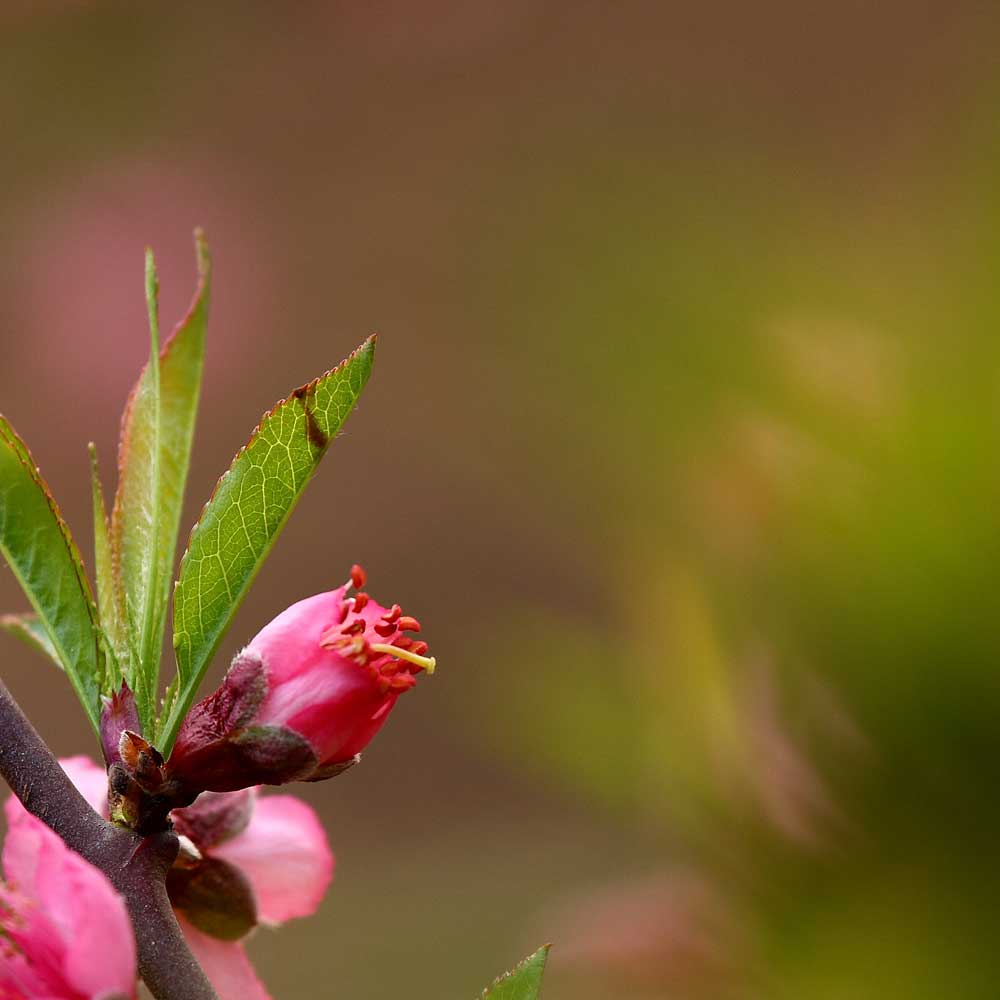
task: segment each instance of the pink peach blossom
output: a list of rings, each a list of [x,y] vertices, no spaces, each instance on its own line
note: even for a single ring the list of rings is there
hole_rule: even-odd
[[[221,687],[193,708],[182,726],[168,765],[171,776],[189,789],[229,791],[259,783],[280,784],[297,779],[316,780],[334,775],[351,763],[383,726],[400,695],[414,686],[420,671],[432,672],[436,661],[427,655],[427,644],[404,633],[421,631],[419,621],[402,613],[398,603],[387,609],[364,592],[365,572],[355,565],[348,584],[293,604],[262,629],[235,660]],[[352,584],[358,592],[347,596]]]
[[[317,909],[333,877],[334,859],[325,832],[313,808],[289,795],[260,796],[256,788],[227,793],[203,793],[193,805],[170,814],[183,846],[167,884],[185,938],[222,1000],[271,1000],[244,952],[243,939],[258,923],[276,927],[289,919],[311,915]],[[107,816],[107,778],[104,769],[83,756],[60,761],[76,786],[96,811]],[[8,814],[28,816],[16,798],[7,803]],[[212,867],[212,879],[205,880],[198,877]],[[217,878],[220,872],[230,875],[229,881]],[[217,935],[205,928],[215,927]],[[0,990],[0,1000],[8,999]]]
[[[135,996],[136,983],[136,949],[131,925],[124,902],[105,875],[67,847],[58,836],[11,798],[6,805],[8,831],[2,854],[6,884],[0,885],[0,929],[6,937],[0,945],[0,999],[11,1000],[105,1000]]]
[[[237,868],[248,880],[254,892],[258,922],[276,927],[290,919],[312,915],[318,907],[332,879],[335,862],[324,831],[314,810],[303,801],[288,795],[272,795],[258,798],[256,788],[249,791],[251,813],[245,829],[230,837],[208,844],[191,837],[201,854],[225,861]],[[179,830],[185,828],[183,817],[199,811],[205,799],[238,797],[241,793],[204,793],[194,805],[183,810],[175,810],[174,817]]]
[[[416,619],[402,615],[398,604],[387,610],[361,591],[351,598],[346,596],[349,585],[296,603],[271,622],[251,641],[246,650],[260,656],[268,675],[268,692],[257,717],[260,724],[282,726],[301,733],[316,749],[321,766],[345,762],[364,749],[385,722],[399,695],[415,686],[417,674],[429,664],[422,659],[427,645],[404,636],[406,630],[420,630]],[[364,576],[355,569],[358,586],[364,586]],[[405,653],[421,657],[417,659],[403,659]]]

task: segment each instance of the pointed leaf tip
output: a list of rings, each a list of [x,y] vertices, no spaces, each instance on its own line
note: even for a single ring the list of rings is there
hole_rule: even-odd
[[[195,243],[197,270],[200,276],[205,278],[208,274],[211,266],[211,254],[208,242],[204,230],[200,227],[196,227],[193,234]]]
[[[540,995],[543,974],[551,945],[546,944],[520,963],[512,970],[499,978],[481,994],[480,1000],[536,1000]]]
[[[146,730],[152,732],[157,703],[159,660],[168,608],[178,530],[202,379],[210,286],[210,265],[207,244],[196,233],[195,244],[198,272],[197,288],[187,314],[160,347],[158,317],[158,285],[153,254],[146,252],[146,289],[151,335],[150,358],[133,390],[123,418],[119,452],[119,482],[111,517],[111,539],[114,567],[131,646],[137,650],[127,678],[135,695]]]
[[[374,353],[374,337],[369,337],[339,366],[294,391],[265,414],[249,440],[220,479],[191,534],[174,591],[174,644],[178,672],[166,699],[164,724],[155,742],[167,756],[179,726],[226,628],[333,438],[351,413],[370,375]]]
[[[151,248],[147,247],[145,253],[145,290],[150,327],[150,333],[153,345],[152,356],[158,356],[159,350],[159,284],[154,254]]]

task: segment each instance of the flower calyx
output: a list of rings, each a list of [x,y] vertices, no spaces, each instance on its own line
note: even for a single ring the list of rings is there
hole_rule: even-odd
[[[174,865],[167,874],[167,890],[172,906],[183,914],[192,925],[214,938],[229,941],[240,940],[258,924],[256,899],[253,889],[246,876],[234,865],[220,858],[204,856],[192,864]]]

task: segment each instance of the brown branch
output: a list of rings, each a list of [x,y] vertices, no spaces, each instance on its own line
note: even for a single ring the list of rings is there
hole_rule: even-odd
[[[103,872],[125,900],[134,927],[141,976],[156,1000],[218,1000],[217,995],[187,946],[167,897],[165,879],[178,850],[177,836],[168,832],[146,838],[103,820],[82,797],[1,681],[0,684],[0,773],[28,811],[54,830],[68,845]]]

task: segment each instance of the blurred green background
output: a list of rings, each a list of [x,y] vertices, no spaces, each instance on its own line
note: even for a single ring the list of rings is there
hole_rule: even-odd
[[[181,316],[194,284],[191,228],[203,224],[214,248],[217,284],[187,523],[265,408],[378,330],[383,334],[373,380],[242,609],[212,677],[262,624],[292,601],[339,583],[354,560],[367,566],[372,594],[420,616],[440,670],[404,700],[357,770],[301,793],[323,813],[339,860],[335,883],[317,918],[255,937],[248,948],[275,998],[462,1000],[543,940],[556,942],[544,1000],[997,997],[1000,698],[1000,354],[997,7],[978,3],[476,3],[6,3],[0,11],[0,407],[27,439],[85,549],[90,547],[86,441],[95,439],[110,471],[120,408],[146,353],[141,251],[151,243],[160,258],[164,321]],[[67,683],[5,639],[2,676],[59,754],[96,751]],[[4,569],[0,608],[24,604]]]

